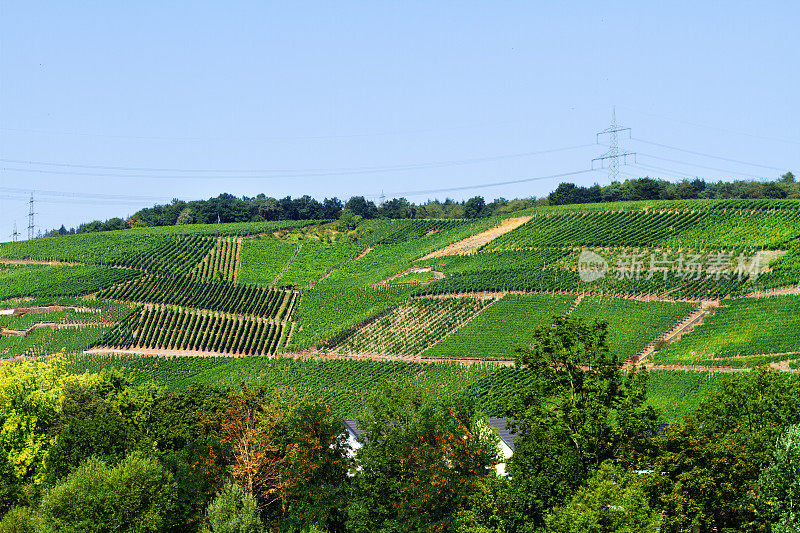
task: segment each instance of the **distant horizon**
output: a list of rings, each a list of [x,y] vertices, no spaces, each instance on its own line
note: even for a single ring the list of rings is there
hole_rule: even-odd
[[[619,149],[637,154],[620,167],[620,178],[702,178],[709,182],[738,179],[774,180],[787,171],[800,171],[800,110],[795,93],[800,81],[800,48],[793,42],[800,4],[776,1],[758,4],[650,4],[430,3],[300,2],[285,4],[234,3],[200,5],[188,2],[84,5],[5,1],[0,6],[0,239],[9,238],[14,221],[25,232],[30,191],[37,191],[35,225],[43,229],[126,215],[157,203],[215,197],[219,194],[330,197],[404,196],[415,203],[434,197],[462,200],[479,194],[487,199],[543,197],[565,180],[584,186],[608,184],[608,172],[591,161],[608,151],[608,137],[595,137],[609,126],[614,107],[618,124],[632,129],[619,133]]]

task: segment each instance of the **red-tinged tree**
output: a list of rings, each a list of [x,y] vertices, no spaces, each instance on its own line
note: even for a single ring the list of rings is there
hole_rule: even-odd
[[[382,531],[419,531],[442,532],[455,530],[459,514],[464,510],[484,477],[492,474],[492,468],[497,460],[497,440],[481,423],[471,406],[464,400],[457,399],[442,401],[432,400],[412,386],[388,384],[380,394],[371,399],[368,416],[359,422],[365,430],[365,442],[356,455],[357,469],[348,510],[348,529],[355,532]]]

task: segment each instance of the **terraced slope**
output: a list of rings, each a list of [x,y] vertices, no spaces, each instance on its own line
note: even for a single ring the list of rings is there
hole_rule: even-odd
[[[485,307],[491,303],[492,299],[462,297],[458,298],[424,298],[412,299],[393,308],[388,312],[380,314],[364,325],[354,328],[339,336],[331,347],[330,352],[336,354],[372,354],[417,355],[474,317]]]
[[[433,347],[422,353],[424,357],[499,359],[513,359],[515,346],[526,346],[531,342],[533,329],[538,326],[549,324],[553,316],[566,313],[576,297],[561,295],[526,295],[508,294],[487,308],[473,320]]]
[[[670,344],[651,357],[653,362],[659,364],[687,364],[701,362],[723,366],[741,364],[735,359],[718,359],[723,358],[737,358],[765,354],[787,354],[777,359],[800,359],[800,295],[786,295],[766,298],[740,298],[723,301],[713,316],[706,318],[703,325],[681,337],[677,342]]]
[[[610,350],[622,359],[626,359],[637,353],[697,308],[696,304],[684,302],[668,302],[648,301],[603,297],[585,297],[572,313],[572,316],[582,317],[589,320],[598,319],[607,320],[610,334],[608,340]]]

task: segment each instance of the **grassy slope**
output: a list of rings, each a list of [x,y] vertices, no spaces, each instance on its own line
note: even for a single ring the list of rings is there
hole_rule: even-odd
[[[26,265],[0,271],[0,300],[28,296],[40,297],[47,296],[73,296],[91,293],[118,282],[138,276],[139,272],[123,269],[93,266],[56,266]]]
[[[576,299],[570,296],[529,295],[507,295],[486,309],[469,323],[438,344],[423,353],[425,357],[480,358],[513,358],[516,345],[526,345],[530,343],[532,330],[537,326],[549,323],[554,315],[563,314]]]
[[[605,297],[586,297],[576,308],[572,316],[583,317],[589,319],[603,319],[608,321],[609,335],[609,348],[621,358],[628,358],[644,348],[649,343],[665,332],[672,326],[696,309],[696,304],[681,302],[651,302]]]
[[[238,282],[244,284],[255,284],[265,286],[271,284],[282,271],[297,250],[297,243],[285,241],[272,237],[244,239],[242,245],[238,276]]]
[[[742,298],[725,301],[713,316],[706,319],[702,325],[685,335],[678,341],[667,346],[652,357],[655,362],[661,363],[684,364],[699,360],[717,357],[732,357],[746,355],[792,352],[800,352],[800,313],[800,296],[789,295],[766,298]],[[718,364],[724,365],[729,363],[721,359]]]

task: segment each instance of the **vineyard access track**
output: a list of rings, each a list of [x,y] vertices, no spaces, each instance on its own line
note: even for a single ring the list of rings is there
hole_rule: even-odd
[[[504,219],[498,226],[474,235],[423,256],[420,260],[426,260],[438,257],[452,255],[468,255],[476,252],[481,248],[496,238],[515,229],[529,221],[533,217],[529,216]]]
[[[702,325],[706,317],[713,315],[719,303],[715,301],[709,301],[704,303],[701,307],[677,323],[669,330],[650,343],[641,351],[630,358],[625,364],[625,366],[630,366],[634,364],[642,364],[646,362],[648,357],[656,351],[657,344],[661,341],[667,344],[677,341],[683,335]]]
[[[434,270],[430,267],[411,267],[373,284],[373,287],[383,286],[392,281],[408,274],[422,272],[432,272],[434,279],[417,283],[419,285],[426,285],[439,280],[444,279],[445,276],[443,272]]]
[[[48,328],[53,330],[60,329],[64,329],[99,326],[107,326],[112,327],[117,324],[114,322],[89,322],[67,323],[42,322],[33,324],[24,330],[18,330],[7,328],[3,328],[0,331],[0,336],[10,336],[25,337],[37,329]]]

